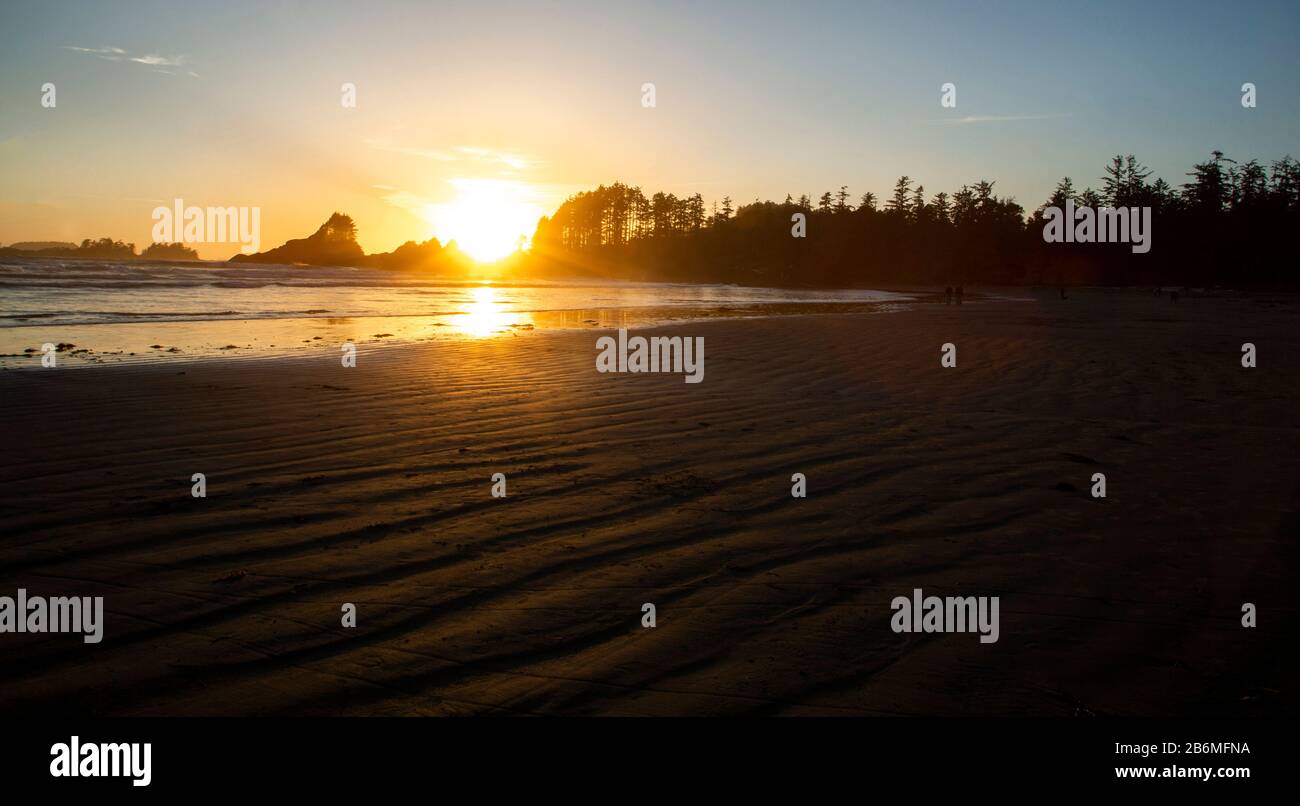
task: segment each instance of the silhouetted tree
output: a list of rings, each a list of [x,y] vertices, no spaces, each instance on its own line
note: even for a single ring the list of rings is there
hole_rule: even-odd
[[[1148,190],[1145,179],[1151,172],[1136,162],[1135,156],[1131,154],[1126,157],[1115,155],[1110,165],[1105,168],[1101,198],[1105,204],[1112,207],[1133,206],[1142,206],[1148,202]]]
[[[199,260],[197,251],[179,242],[173,243],[158,243],[154,242],[142,251],[140,257],[144,259],[171,260]]]
[[[907,214],[909,206],[908,199],[908,195],[910,187],[910,178],[904,175],[896,182],[893,195],[887,205],[887,210],[895,214],[903,216]]]
[[[1183,196],[1188,205],[1194,209],[1204,212],[1216,213],[1222,210],[1226,204],[1230,195],[1229,181],[1224,167],[1225,159],[1223,152],[1214,150],[1211,160],[1195,165],[1189,176],[1193,177],[1192,181],[1183,185]]]
[[[937,222],[945,224],[950,223],[950,206],[947,193],[941,191],[936,196],[932,205],[935,219]]]
[[[851,211],[853,207],[848,203],[849,195],[846,185],[842,185],[839,191],[836,195],[836,199],[834,209],[835,213],[843,213]]]

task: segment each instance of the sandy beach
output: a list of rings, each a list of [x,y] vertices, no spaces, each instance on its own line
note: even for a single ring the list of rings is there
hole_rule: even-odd
[[[609,330],[544,332],[365,349],[352,369],[334,356],[0,372],[5,458],[0,476],[0,592],[105,597],[104,641],[85,645],[78,635],[4,635],[0,714],[566,714],[1087,715],[1296,714],[1295,571],[1300,554],[1300,337],[1296,296],[1156,297],[1149,290],[1075,291],[1063,302],[1051,291],[1030,302],[927,304],[894,313],[712,321],[641,332],[704,337],[707,378],[596,373],[594,339]],[[913,592],[1001,597],[1001,640],[983,645],[974,634],[898,634],[890,629],[890,599]],[[942,343],[957,345],[958,367],[940,367]],[[791,474],[807,475],[808,497],[791,498]],[[1241,367],[1241,343],[1257,345],[1258,367]],[[191,497],[191,474],[206,474],[207,498]],[[507,475],[508,497],[491,497],[492,474]],[[1089,495],[1095,472],[1107,476],[1107,498]],[[340,625],[341,606],[357,605],[357,627]],[[1258,627],[1241,626],[1245,602],[1258,607]],[[642,604],[656,605],[657,627],[642,628]]]

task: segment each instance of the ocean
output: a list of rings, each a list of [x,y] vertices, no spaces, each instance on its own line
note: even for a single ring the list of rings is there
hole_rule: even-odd
[[[0,367],[39,366],[43,344],[55,344],[60,365],[269,356],[310,349],[337,349],[340,344],[394,343],[444,338],[489,338],[559,328],[639,328],[724,317],[762,317],[830,312],[891,310],[912,300],[912,295],[875,290],[799,290],[710,285],[592,281],[467,282],[438,280],[367,268],[210,263],[200,264],[125,263],[41,258],[0,259]]]

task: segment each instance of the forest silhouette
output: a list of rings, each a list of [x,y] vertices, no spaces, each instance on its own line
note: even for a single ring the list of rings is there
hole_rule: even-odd
[[[883,204],[869,192],[854,200],[845,186],[823,193],[815,203],[806,195],[781,202],[759,201],[735,207],[728,197],[706,214],[701,197],[656,193],[647,198],[639,188],[616,183],[572,196],[536,228],[527,271],[560,276],[590,274],[637,280],[734,283],[769,286],[848,287],[888,284],[1132,285],[1159,284],[1256,286],[1294,286],[1292,235],[1300,222],[1300,163],[1287,155],[1266,168],[1254,159],[1240,164],[1215,150],[1207,161],[1195,165],[1178,189],[1157,178],[1133,156],[1117,155],[1104,169],[1100,188],[1077,190],[1071,177],[1062,178],[1048,199],[1030,215],[1012,198],[998,197],[993,180],[930,195],[907,175],[900,178]],[[1128,244],[1072,244],[1043,242],[1043,210],[1069,201],[1086,207],[1152,207],[1153,250],[1133,255]],[[806,237],[792,237],[792,217],[801,212],[806,218]]]

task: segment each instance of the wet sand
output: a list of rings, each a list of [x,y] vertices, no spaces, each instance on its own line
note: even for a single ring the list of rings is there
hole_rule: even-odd
[[[0,713],[185,714],[1296,714],[1300,516],[1300,341],[1297,297],[1187,298],[1176,304],[1140,291],[1051,291],[1035,302],[921,306],[904,312],[703,322],[652,331],[705,337],[706,381],[685,385],[681,375],[609,375],[594,371],[596,328],[365,349],[353,370],[332,356],[0,372],[5,458],[0,474],[0,594],[105,596],[105,640],[89,646],[77,635],[0,635]],[[919,587],[934,595],[1000,596],[1000,641],[983,645],[974,634],[894,634],[889,600]],[[958,367],[940,368],[941,343],[958,345]],[[791,473],[807,475],[808,498],[791,498]],[[1259,367],[1240,367],[1244,341],[1258,346]],[[1258,606],[1258,628],[1240,626],[1242,603]],[[1107,499],[1088,494],[1094,472],[1107,475]],[[207,499],[189,495],[194,472],[207,474]],[[491,497],[491,475],[507,474],[508,498]],[[340,626],[342,603],[358,605],[357,627]],[[657,605],[657,627],[640,626],[645,602]]]

